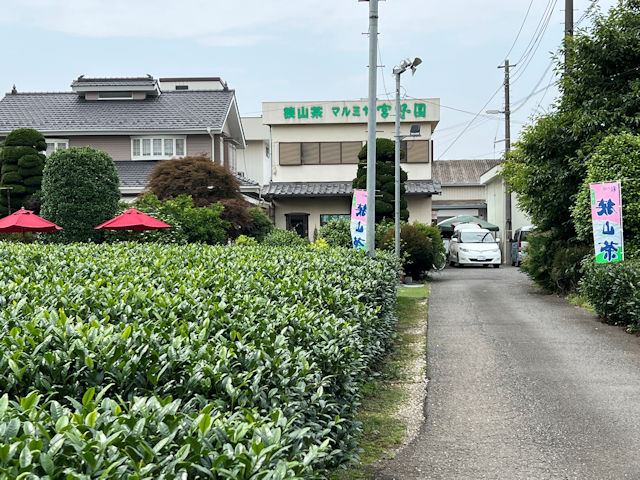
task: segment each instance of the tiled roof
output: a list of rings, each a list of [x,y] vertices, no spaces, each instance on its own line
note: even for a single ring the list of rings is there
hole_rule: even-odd
[[[121,187],[126,188],[143,188],[146,186],[148,178],[158,161],[116,161],[115,164],[117,169]]]
[[[434,161],[432,167],[432,177],[443,185],[481,185],[480,176],[501,162],[500,160],[492,159],[478,159],[476,160],[444,160]]]
[[[74,93],[27,93],[7,94],[0,102],[0,135],[8,133],[16,128],[27,127],[33,128],[44,134],[72,132],[123,132],[127,133],[150,132],[206,131],[207,126],[214,130],[221,130],[234,97],[234,91],[170,91],[155,97],[149,97],[143,100],[96,100],[88,101]]]
[[[149,176],[157,164],[160,160],[152,160],[150,161],[116,161],[115,164],[117,169],[121,188],[144,188],[147,184]],[[258,183],[234,172],[234,176],[239,180],[241,186],[257,186]]]
[[[349,196],[353,194],[352,181],[343,181],[339,182],[273,182],[264,188],[263,192],[263,196],[267,199],[287,197],[307,197],[330,196]],[[410,180],[405,182],[406,194],[435,194],[441,192],[439,183],[429,180]]]

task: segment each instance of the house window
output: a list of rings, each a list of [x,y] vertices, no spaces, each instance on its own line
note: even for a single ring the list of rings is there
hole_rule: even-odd
[[[186,147],[186,137],[169,137],[159,136],[157,137],[131,137],[131,158],[134,160],[145,160],[166,159],[183,156],[185,155]]]
[[[320,217],[320,225],[323,226],[325,225],[331,220],[341,219],[350,220],[351,217],[350,214],[321,214]]]
[[[427,140],[412,140],[410,141],[403,141],[401,144],[401,148],[405,153],[405,157],[400,161],[403,163],[430,163],[430,142]]]
[[[47,148],[46,147],[45,155],[48,156],[55,151],[60,149],[64,149],[68,148],[69,144],[68,139],[45,139]]]
[[[362,147],[362,142],[281,142],[279,145],[280,153],[280,157],[279,161],[280,165],[300,165],[337,164],[357,164],[358,160],[357,156]]]

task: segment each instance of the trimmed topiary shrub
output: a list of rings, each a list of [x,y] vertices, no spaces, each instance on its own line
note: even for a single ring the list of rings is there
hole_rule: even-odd
[[[42,216],[62,227],[63,230],[50,234],[46,238],[54,241],[67,243],[92,241],[99,242],[103,240],[105,233],[101,230],[94,230],[94,227],[115,216],[118,211],[118,202],[120,198],[119,181],[114,161],[107,153],[88,147],[72,147],[54,152],[48,159],[43,173],[42,188]]]
[[[10,192],[12,210],[17,210],[27,203],[30,195],[39,190],[45,159],[45,155],[39,152],[46,150],[46,143],[43,135],[33,129],[23,128],[10,132],[3,143],[0,152],[0,186],[11,187]],[[6,198],[0,200],[0,217],[8,214],[8,202]]]

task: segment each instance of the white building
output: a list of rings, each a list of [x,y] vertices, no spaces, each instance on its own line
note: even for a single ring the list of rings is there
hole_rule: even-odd
[[[266,161],[269,171],[252,166],[260,177],[248,176],[263,185],[263,198],[273,203],[276,228],[297,230],[301,235],[312,239],[314,232],[335,216],[349,216],[352,193],[352,182],[357,172],[358,154],[367,141],[367,99],[359,101],[280,102],[264,102],[261,123],[269,130],[264,130],[256,119],[242,118],[247,138],[246,163],[256,165]],[[420,136],[408,138],[401,144],[406,154],[402,167],[408,174],[406,185],[410,221],[431,222],[431,196],[440,193],[440,185],[431,178],[432,150],[431,135],[439,121],[439,99],[412,99],[403,102],[401,108],[401,135],[409,135],[410,125],[420,125]],[[377,137],[393,139],[395,134],[395,102],[379,100],[377,104]],[[239,170],[243,167],[239,159]]]
[[[514,231],[524,226],[532,224],[526,213],[517,206],[517,196],[513,191],[507,196],[507,186],[505,181],[500,175],[502,165],[496,165],[480,177],[480,181],[486,186],[487,190],[486,196],[487,206],[487,220],[500,228],[497,234],[501,242],[503,253],[503,263],[507,263],[511,255],[511,242]],[[511,229],[507,229],[507,199],[510,198]]]

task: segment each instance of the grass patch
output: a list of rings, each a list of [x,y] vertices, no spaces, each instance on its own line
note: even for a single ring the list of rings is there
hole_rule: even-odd
[[[587,310],[591,312],[595,312],[594,308],[589,302],[587,298],[583,296],[576,293],[572,293],[567,296],[567,300],[573,305]]]
[[[375,378],[362,387],[362,400],[357,419],[363,424],[363,431],[359,439],[361,451],[359,463],[350,465],[346,470],[340,469],[328,478],[332,480],[365,480],[371,478],[368,467],[386,455],[388,451],[401,445],[406,431],[406,426],[400,419],[393,417],[399,407],[408,401],[409,395],[403,386],[403,382],[413,382],[412,373],[407,367],[415,362],[418,358],[423,359],[426,351],[426,335],[421,331],[426,323],[427,312],[428,284],[420,287],[403,287],[399,289],[396,308],[398,317],[397,332],[394,348],[377,369]]]
[[[425,298],[427,295],[427,289],[426,284],[418,287],[400,287],[398,291],[398,297],[419,298]]]

